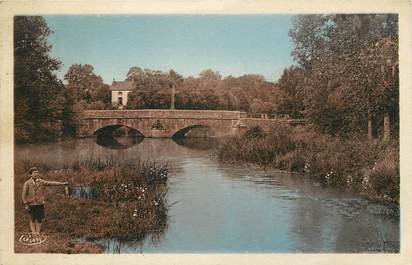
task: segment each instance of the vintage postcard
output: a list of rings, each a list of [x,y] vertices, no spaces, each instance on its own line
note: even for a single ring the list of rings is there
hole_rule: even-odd
[[[2,212],[0,264],[122,264],[138,262],[144,264],[331,264],[412,264],[411,222],[410,135],[410,40],[411,34],[410,3],[403,1],[363,2],[313,1],[223,1],[219,2],[199,1],[133,1],[122,3],[115,1],[32,1],[22,2],[4,1],[0,3],[1,21],[1,192]]]

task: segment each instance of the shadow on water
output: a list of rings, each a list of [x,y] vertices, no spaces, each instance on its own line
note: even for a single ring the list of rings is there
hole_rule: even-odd
[[[101,146],[112,149],[126,149],[131,147],[140,143],[144,140],[144,137],[138,136],[119,137],[115,137],[111,135],[97,135],[96,139],[96,143]]]
[[[200,150],[209,150],[217,147],[219,143],[219,138],[213,137],[214,133],[210,129],[209,127],[205,126],[201,126],[195,125],[197,126],[190,126],[182,130],[175,134],[172,138],[175,143],[181,146],[185,147],[189,149]]]
[[[140,132],[132,128],[126,126],[120,125],[115,125],[111,126],[107,126],[98,130],[93,134],[96,136],[96,143],[101,146],[112,149],[126,149],[138,144],[143,141],[144,137]]]

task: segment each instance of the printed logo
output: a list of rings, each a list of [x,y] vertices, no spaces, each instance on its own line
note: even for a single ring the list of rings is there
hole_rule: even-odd
[[[35,245],[39,245],[45,242],[47,238],[46,236],[40,235],[34,235],[30,233],[28,234],[24,234],[19,238],[19,242],[23,244],[32,246]]]

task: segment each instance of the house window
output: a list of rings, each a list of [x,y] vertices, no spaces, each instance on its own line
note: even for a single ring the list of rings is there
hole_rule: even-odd
[[[122,95],[122,92],[118,92],[118,95]]]
[[[122,97],[118,97],[118,103],[119,105],[123,105],[123,98]]]

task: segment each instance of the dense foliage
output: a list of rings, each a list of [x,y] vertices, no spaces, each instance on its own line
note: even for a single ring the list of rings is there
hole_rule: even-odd
[[[84,110],[103,110],[111,107],[111,96],[108,84],[104,84],[102,78],[94,73],[94,68],[88,64],[83,65],[81,64],[73,64],[68,70],[64,77],[66,84],[65,84],[67,99],[66,111],[69,115],[63,119],[66,130],[66,134],[71,135],[76,135],[77,128],[79,121],[78,113]]]
[[[57,59],[50,57],[51,46],[48,42],[48,38],[51,32],[43,17],[37,16],[15,16],[14,38],[15,72],[14,88],[15,140],[19,143],[56,140],[66,135],[75,135],[78,122],[76,116],[76,112],[86,109],[106,109],[110,103],[110,95],[109,86],[103,83],[102,78],[93,73],[93,67],[89,65],[72,65],[65,76],[66,86],[56,76],[54,72],[60,68],[61,63]]]
[[[388,138],[390,133],[397,135],[399,118],[398,45],[398,20],[397,15],[304,15],[296,17],[290,35],[295,45],[293,55],[298,65],[287,69],[279,81],[280,90],[282,91],[279,104],[281,112],[289,112],[295,116],[303,115],[308,118],[324,132],[334,135],[339,134],[367,133],[371,139],[372,134],[382,133],[384,138]]]
[[[188,77],[184,78],[172,70],[167,73],[148,69],[143,70],[138,67],[131,67],[127,76],[127,80],[134,81],[136,90],[129,94],[128,108],[132,109],[141,108],[170,108],[172,88],[175,87],[176,92],[175,105],[176,109],[201,109],[224,110],[239,110],[258,113],[270,113],[274,111],[274,104],[276,93],[276,87],[273,83],[265,81],[264,77],[257,75],[246,75],[239,77],[234,77],[230,76],[223,78],[218,72],[208,69],[201,72],[198,77]]]
[[[127,81],[133,81],[136,90],[128,94],[128,108],[135,109],[144,109],[148,108],[155,109],[164,109],[170,107],[171,92],[171,88],[174,82],[173,78],[176,77],[171,73],[165,73],[160,71],[147,69],[143,70],[138,67],[131,67],[127,75]]]
[[[43,141],[52,139],[56,139],[62,135],[63,131],[63,126],[62,119],[68,113],[65,113],[66,97],[64,86],[57,78],[53,72],[59,68],[60,62],[49,55],[51,47],[47,42],[47,38],[51,32],[42,17],[24,16],[16,16],[14,30],[14,54],[15,62],[14,71],[15,75],[14,86],[15,138],[17,142]]]
[[[103,83],[102,78],[94,73],[94,67],[88,64],[83,65],[81,64],[73,64],[69,69],[64,78],[67,83],[66,88],[68,93],[70,97],[75,103],[81,105],[77,108],[82,109],[104,109],[108,107],[111,102],[111,97],[108,85]]]

